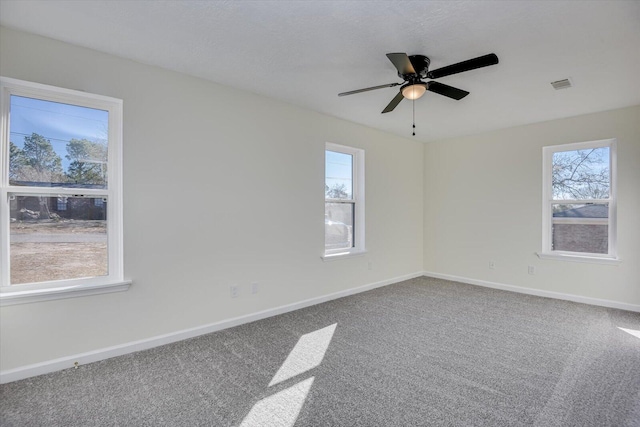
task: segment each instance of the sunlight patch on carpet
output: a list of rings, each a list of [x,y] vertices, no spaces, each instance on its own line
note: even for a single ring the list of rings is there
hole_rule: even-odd
[[[640,330],[627,329],[625,328],[619,327],[617,328],[632,335],[638,338],[640,338]]]
[[[311,377],[292,386],[261,400],[254,405],[239,427],[256,427],[260,426],[281,427],[293,427],[295,423],[315,378]]]
[[[297,343],[271,381],[269,387],[308,371],[320,365],[328,348],[337,325],[338,324],[334,324],[318,330],[301,336]]]
[[[241,427],[267,426],[274,427],[293,427],[304,404],[315,377],[312,376],[276,393],[262,399],[255,404],[239,426]],[[269,387],[295,377],[296,376],[307,372],[321,364],[336,329],[337,323],[321,329],[302,335],[270,382]]]

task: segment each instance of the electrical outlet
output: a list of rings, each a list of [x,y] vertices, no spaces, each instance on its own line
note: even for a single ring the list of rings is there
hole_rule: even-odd
[[[489,261],[489,269],[495,269],[496,265],[495,266],[495,261]]]
[[[231,285],[230,288],[230,294],[231,298],[237,298],[239,294],[239,290],[238,285]]]
[[[259,284],[258,282],[255,282],[251,283],[251,293],[253,294],[257,294],[259,291]]]
[[[373,263],[372,261],[368,261],[368,270],[372,270],[373,268]]]
[[[533,266],[529,265],[528,268],[528,274],[531,275],[535,275],[535,266]]]

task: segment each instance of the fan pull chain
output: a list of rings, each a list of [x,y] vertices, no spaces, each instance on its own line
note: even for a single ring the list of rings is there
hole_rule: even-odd
[[[412,128],[413,126],[413,131],[412,135],[415,136],[415,127],[416,129],[415,122],[415,100],[416,99],[412,100],[413,112],[413,123]]]

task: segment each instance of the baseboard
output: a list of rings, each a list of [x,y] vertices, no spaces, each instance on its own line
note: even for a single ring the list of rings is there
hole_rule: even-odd
[[[474,285],[503,290],[532,295],[570,301],[593,305],[619,309],[635,312],[640,312],[640,305],[630,304],[609,300],[593,298],[577,295],[516,286],[452,275],[425,271],[424,276],[454,281]]]
[[[81,365],[156,347],[214,332],[247,323],[285,313],[340,298],[352,295],[406,280],[423,276],[423,271],[401,276],[313,298],[286,305],[201,326],[119,345],[39,363],[0,372],[0,384],[11,382],[74,367],[76,362]]]

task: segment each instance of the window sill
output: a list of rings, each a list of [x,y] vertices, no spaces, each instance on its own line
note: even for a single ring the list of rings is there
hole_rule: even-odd
[[[567,261],[576,262],[596,264],[600,264],[617,265],[621,264],[622,260],[618,258],[613,258],[595,257],[553,253],[537,252],[537,256],[541,259],[546,259]]]
[[[333,261],[337,260],[342,259],[357,257],[365,255],[368,252],[365,250],[358,251],[349,251],[329,254],[321,256],[322,260],[326,262],[327,261]]]
[[[98,285],[78,285],[44,289],[32,290],[4,291],[0,292],[0,306],[4,306],[22,304],[77,297],[124,291],[128,290],[132,283],[129,279],[125,281]]]

